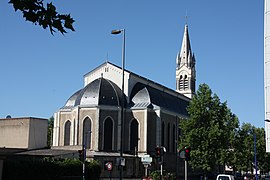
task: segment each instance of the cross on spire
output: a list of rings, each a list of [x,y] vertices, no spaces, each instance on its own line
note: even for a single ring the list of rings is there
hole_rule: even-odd
[[[185,18],[185,23],[187,26],[188,22],[188,19],[190,16],[189,17],[186,9],[186,14],[184,18]]]

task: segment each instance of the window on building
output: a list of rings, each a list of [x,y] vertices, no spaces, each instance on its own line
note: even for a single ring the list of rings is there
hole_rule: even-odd
[[[161,145],[164,146],[165,146],[165,124],[166,123],[162,122],[162,126],[161,137]]]
[[[90,117],[89,119],[88,117],[84,119],[83,126],[83,132],[82,137],[83,135],[82,142],[85,145],[86,149],[90,149],[91,141],[91,122]]]
[[[176,152],[176,146],[177,140],[175,134],[176,136],[176,128],[174,124],[173,127],[172,132],[173,130],[172,135],[173,145],[172,149],[173,147],[173,152]]]
[[[167,131],[167,151],[170,152],[171,150],[171,135],[170,137],[171,129],[170,124],[168,124]]]
[[[138,127],[139,125],[136,119],[133,119],[130,125],[130,149],[131,151],[135,151],[135,148],[138,147],[138,142],[139,138],[138,133]]]
[[[113,122],[111,118],[106,118],[105,122],[104,123],[104,139],[103,143],[104,141],[103,147],[104,151],[112,151],[113,149]]]
[[[64,130],[64,146],[69,146],[70,145],[70,141],[71,129],[71,123],[69,120],[65,123]]]
[[[184,84],[183,82],[184,86],[183,88],[185,89],[183,90],[187,90],[189,88],[188,83],[188,78],[186,74],[184,77]]]
[[[180,75],[179,84],[179,90],[183,90],[184,85],[183,84],[183,77],[184,76]]]
[[[189,79],[187,75],[186,74],[184,75],[180,75],[179,82],[179,90],[184,91],[189,89],[190,88],[189,83]]]

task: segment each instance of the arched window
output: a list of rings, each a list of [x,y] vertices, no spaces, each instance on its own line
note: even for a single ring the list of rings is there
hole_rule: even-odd
[[[168,150],[166,151],[170,152],[171,148],[171,136],[170,135],[171,131],[170,124],[168,124],[167,131],[167,146]]]
[[[104,141],[103,147],[104,151],[112,151],[113,149],[113,122],[111,118],[107,118],[105,121],[104,126],[104,139],[103,143]]]
[[[139,125],[136,119],[133,119],[130,125],[130,149],[131,151],[135,151],[135,147],[138,147],[138,139],[139,141],[138,132],[138,127]]]
[[[165,124],[166,123],[162,122],[162,126],[161,139],[161,145],[164,146],[165,146]]]
[[[88,117],[84,119],[83,126],[83,135],[82,133],[83,139],[82,137],[82,142],[85,146],[86,149],[90,149],[91,135],[91,121]]]
[[[179,90],[180,90],[184,91],[189,89],[190,88],[189,85],[189,81],[190,81],[187,75],[187,74],[182,75],[184,76],[180,75],[179,82]]]
[[[71,123],[69,120],[65,123],[64,130],[64,146],[69,146],[70,144],[70,140],[71,132],[70,134],[71,130]]]
[[[184,84],[183,76],[181,75],[180,74],[179,85],[179,90],[183,90]]]
[[[188,83],[188,79],[187,75],[185,75],[184,82],[184,90],[187,90],[189,88]]]
[[[176,152],[176,145],[177,141],[176,136],[176,128],[174,124],[173,126],[172,138],[173,142],[173,152]]]

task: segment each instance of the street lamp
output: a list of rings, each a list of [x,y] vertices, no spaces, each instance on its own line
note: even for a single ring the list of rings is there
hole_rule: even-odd
[[[124,122],[124,97],[125,99],[124,92],[124,78],[125,60],[125,29],[120,29],[118,30],[113,30],[112,29],[111,34],[118,34],[123,33],[123,37],[122,52],[122,89],[121,106],[121,118],[120,137],[120,160],[119,158],[120,164],[120,180],[122,180],[123,176],[123,168],[124,164],[123,153],[123,140]]]
[[[91,141],[90,137],[88,141],[88,133],[89,135],[93,132],[89,130],[87,132],[86,131],[84,135],[83,133],[84,138],[83,139],[83,144],[82,148],[83,154],[83,160],[82,179],[84,180],[85,178],[85,168],[86,154],[86,149],[89,147],[86,147],[89,142],[89,140]]]

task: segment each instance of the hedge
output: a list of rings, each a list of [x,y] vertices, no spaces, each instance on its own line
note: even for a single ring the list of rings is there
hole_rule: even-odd
[[[13,159],[8,159],[4,161],[3,174],[3,180],[12,180],[17,179],[24,180],[22,179],[33,180],[46,180],[77,179],[82,179],[82,162],[77,159],[57,159],[47,158],[41,159],[11,158]],[[90,162],[86,162],[85,173],[85,180],[98,180],[101,172],[101,168],[100,164],[96,161],[92,161]]]

